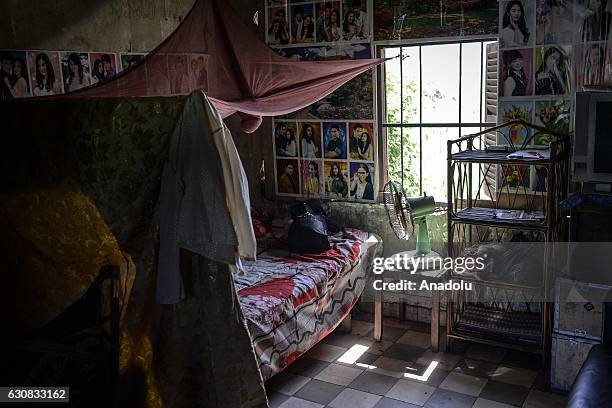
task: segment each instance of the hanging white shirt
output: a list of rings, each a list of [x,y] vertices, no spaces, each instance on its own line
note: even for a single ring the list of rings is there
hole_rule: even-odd
[[[230,131],[225,125],[219,113],[214,107],[208,98],[204,94],[205,105],[209,120],[214,142],[217,148],[221,163],[227,204],[237,238],[239,257],[252,260],[256,259],[257,246],[250,213],[250,201],[248,181]]]

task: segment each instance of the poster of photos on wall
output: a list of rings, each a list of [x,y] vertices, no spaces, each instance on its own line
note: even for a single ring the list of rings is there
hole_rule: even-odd
[[[318,197],[332,199],[341,199],[361,201],[371,201],[375,200],[376,184],[375,147],[376,141],[373,122],[353,121],[328,121],[275,119],[273,123],[273,130],[275,191],[278,196],[299,197]]]
[[[120,72],[140,63],[147,55],[143,53],[124,53],[69,51],[24,50],[0,50],[0,100],[25,97],[54,95],[75,91],[108,80]],[[148,95],[184,94],[195,88],[208,90],[207,70],[210,56],[206,54],[169,54],[152,55],[145,73]],[[353,53],[364,52],[360,48],[353,51]]]
[[[607,40],[611,34],[612,11],[604,2],[585,0],[552,1],[544,0],[500,0],[499,5],[499,51],[498,124],[514,118],[528,119],[532,123],[564,135],[569,135],[572,124],[572,103],[576,92],[604,86],[611,84],[612,56]],[[529,171],[520,173],[528,175],[529,180],[523,179],[532,191],[545,191],[546,169],[530,166]],[[547,146],[552,140],[552,135],[540,134],[534,136],[528,146]],[[529,136],[524,129],[510,129],[509,137],[519,144]]]
[[[57,95],[78,90],[115,76],[119,70],[117,54],[108,52],[66,51],[34,50],[0,50],[0,100],[16,98]]]
[[[270,46],[279,47],[300,44],[305,45],[327,43],[369,41],[372,32],[371,25],[371,19],[370,0],[317,0],[311,1],[277,0],[266,0],[266,41]]]

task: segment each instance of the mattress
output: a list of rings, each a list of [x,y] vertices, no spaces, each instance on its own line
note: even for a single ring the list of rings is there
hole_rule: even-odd
[[[235,284],[239,299],[247,324],[264,381],[282,370],[331,332],[348,314],[362,293],[371,270],[374,256],[382,249],[382,240],[373,234],[353,229],[346,229],[343,233],[330,237],[331,249],[320,254],[296,255],[278,249],[263,251],[254,262],[245,262],[243,266],[244,274],[235,276]]]

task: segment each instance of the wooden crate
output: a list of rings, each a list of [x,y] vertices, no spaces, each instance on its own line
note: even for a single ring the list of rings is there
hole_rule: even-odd
[[[556,282],[554,324],[554,331],[558,333],[570,336],[575,336],[600,342],[603,336],[604,306],[601,300],[606,298],[608,291],[612,289],[610,286],[598,284],[585,283],[566,278],[557,278]]]
[[[557,389],[569,392],[579,371],[593,346],[600,343],[599,342],[583,338],[569,336],[558,333],[553,333],[552,340],[551,369],[551,387]]]

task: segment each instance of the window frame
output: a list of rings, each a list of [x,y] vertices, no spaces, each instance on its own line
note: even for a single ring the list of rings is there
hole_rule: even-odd
[[[498,37],[492,36],[477,36],[458,40],[445,38],[414,41],[402,41],[375,45],[375,51],[377,58],[383,58],[383,53],[385,49],[399,48],[400,59],[405,47],[419,47],[419,114],[418,121],[411,123],[404,123],[404,108],[402,103],[400,107],[400,123],[387,123],[385,75],[384,64],[377,67],[376,74],[376,110],[375,114],[377,123],[379,150],[378,148],[379,173],[378,177],[380,194],[379,198],[381,199],[385,184],[389,181],[388,168],[387,135],[387,128],[398,128],[402,130],[401,148],[404,152],[403,129],[419,128],[419,194],[423,195],[423,157],[421,153],[423,141],[423,128],[458,128],[457,138],[461,135],[462,128],[470,127],[482,130],[497,125],[492,122],[486,122],[485,92],[486,72],[486,43],[499,41]],[[458,83],[459,87],[458,94],[458,122],[442,123],[426,123],[422,121],[423,116],[422,107],[423,98],[422,75],[423,70],[422,61],[422,47],[459,44],[458,62],[459,66]],[[463,44],[480,42],[480,56],[481,60],[480,69],[480,91],[479,112],[480,122],[462,122],[462,68]],[[403,64],[400,64],[400,100],[403,100]],[[447,206],[446,200],[436,203],[441,206]],[[401,160],[403,168],[404,153],[402,154]]]

